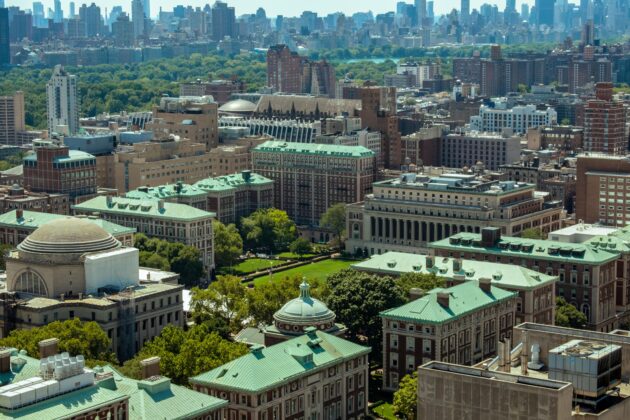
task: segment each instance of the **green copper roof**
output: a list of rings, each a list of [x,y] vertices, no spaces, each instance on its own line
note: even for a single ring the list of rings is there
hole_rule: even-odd
[[[630,253],[630,226],[626,226],[625,228],[619,229],[604,236],[597,236],[592,238],[584,243],[594,248],[608,251],[614,253]]]
[[[190,379],[192,383],[203,384],[214,388],[256,393],[276,387],[305,375],[310,375],[329,366],[340,363],[345,360],[369,353],[370,349],[321,331],[311,329],[307,334],[264,348],[255,349],[250,353],[208,372],[199,375]]]
[[[374,152],[362,146],[349,146],[294,142],[276,141],[268,141],[258,146],[253,150],[260,152],[269,152],[293,154],[297,153],[322,156],[341,157],[370,157],[374,156]]]
[[[0,226],[4,226],[12,228],[20,228],[28,230],[35,230],[40,226],[51,221],[70,216],[30,211],[24,210],[22,218],[18,219],[16,210],[13,210],[0,215]],[[136,232],[135,228],[119,225],[99,218],[91,217],[83,219],[95,224],[114,236],[126,234],[132,234]]]
[[[546,240],[537,240],[514,237],[502,237],[498,243],[491,247],[481,247],[481,235],[473,233],[459,233],[450,237],[428,244],[429,248],[447,250],[455,252],[468,252],[489,254],[515,258],[527,258],[552,261],[598,265],[616,259],[617,253],[587,244],[577,244]]]
[[[142,187],[138,189],[130,191],[125,194],[125,198],[141,199],[145,200],[156,199],[163,199],[176,198],[180,197],[185,198],[203,197],[207,196],[206,192],[192,185],[179,183],[177,184],[171,184],[155,187]]]
[[[445,289],[438,288],[432,290],[426,295],[402,306],[381,312],[381,317],[389,319],[395,319],[403,321],[410,321],[420,323],[439,324],[456,319],[483,308],[495,305],[502,301],[515,297],[518,293],[507,291],[495,286],[491,286],[489,294],[481,289],[476,281],[470,281]],[[438,301],[438,292],[449,293],[449,307],[442,306]]]
[[[273,184],[273,180],[270,179],[258,174],[247,171],[246,172],[211,178],[207,178],[199,181],[194,184],[194,187],[210,192],[211,191],[220,191],[233,190],[237,188],[252,185],[269,185]]]
[[[107,202],[107,197],[100,196],[73,206],[76,211],[83,213],[99,212],[161,219],[188,221],[207,219],[215,217],[215,213],[204,211],[185,204],[173,203],[167,202],[163,203],[163,209],[159,209],[159,200],[155,199],[149,200],[140,200],[128,198],[113,197],[109,206]]]
[[[499,286],[503,285],[508,288],[512,289],[529,290],[558,281],[558,277],[540,273],[519,265],[462,259],[460,261],[460,269],[455,271],[454,266],[458,260],[454,258],[435,257],[432,268],[427,268],[427,256],[397,252],[388,252],[380,255],[375,255],[365,261],[351,265],[354,269],[382,274],[397,275],[408,273],[434,274],[440,277],[459,280],[477,280],[481,278],[491,278],[493,284]]]
[[[105,386],[109,386],[119,394],[129,396],[129,420],[162,419],[185,419],[196,418],[209,411],[219,409],[228,405],[228,401],[194,391],[182,386],[172,384],[168,378],[160,377],[153,380],[134,380],[120,374],[114,367],[109,365],[99,368],[105,373],[112,373],[114,380]]]

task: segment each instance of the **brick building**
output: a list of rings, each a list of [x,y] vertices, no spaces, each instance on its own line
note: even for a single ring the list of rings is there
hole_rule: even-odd
[[[8,212],[12,210],[26,210],[65,215],[69,214],[70,206],[70,199],[68,194],[42,193],[37,193],[26,190],[20,185],[15,184],[11,186],[0,186],[0,212]]]
[[[466,365],[474,364],[496,355],[499,341],[511,337],[516,305],[516,294],[491,285],[491,278],[482,278],[477,281],[469,281],[444,289],[434,289],[425,295],[402,306],[384,311],[380,314],[383,324],[383,388],[387,390],[396,390],[401,379],[406,375],[414,372],[418,366],[432,360],[438,360]]]
[[[511,237],[501,237],[497,228],[485,228],[480,234],[470,233],[460,233],[430,244],[431,253],[439,257],[450,257],[513,264],[517,264],[559,278],[556,287],[556,295],[562,297],[586,315],[588,328],[600,331],[611,331],[618,326],[619,321],[616,316],[616,308],[617,266],[618,254],[602,247],[591,244],[571,244],[547,240],[524,239]]]
[[[90,154],[75,150],[71,150],[67,147],[50,144],[35,148],[35,153],[25,157],[23,163],[23,183],[29,191],[47,193],[68,194],[71,200],[75,200],[79,197],[90,196],[96,194],[96,158]]]
[[[613,83],[597,83],[596,88],[596,99],[588,100],[584,108],[584,151],[605,153],[613,155],[627,155],[629,143],[626,133],[626,111],[623,103],[612,99],[613,87]]]
[[[193,390],[231,401],[226,409],[226,419],[285,419],[302,418],[317,419],[341,418],[350,420],[364,418],[367,414],[367,407],[369,372],[368,354],[370,349],[313,328],[307,328],[305,334],[268,347],[254,346],[250,353],[210,371],[190,378]]]
[[[327,209],[338,203],[349,203],[362,200],[365,195],[370,192],[374,176],[374,153],[363,146],[348,146],[294,143],[275,141],[268,141],[252,150],[253,171],[274,181],[274,207],[287,211],[290,218],[300,225],[318,226],[320,218]]]

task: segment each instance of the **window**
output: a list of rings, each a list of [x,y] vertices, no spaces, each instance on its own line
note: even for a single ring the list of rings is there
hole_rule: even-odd
[[[27,271],[20,274],[15,283],[14,290],[18,292],[41,296],[47,296],[47,289],[45,284],[42,278],[36,273],[32,271]]]

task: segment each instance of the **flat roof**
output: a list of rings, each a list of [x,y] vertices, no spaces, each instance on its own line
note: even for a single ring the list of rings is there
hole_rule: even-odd
[[[359,158],[366,157],[374,157],[374,152],[362,146],[349,146],[307,143],[278,141],[268,141],[256,147],[253,151],[260,152],[268,152],[292,154],[302,154],[318,156],[343,157]]]
[[[434,262],[432,268],[427,268],[427,256],[400,252],[387,252],[380,255],[374,255],[369,259],[352,265],[352,268],[363,271],[369,271],[397,275],[408,273],[434,274],[439,277],[443,277],[456,280],[478,280],[482,278],[491,278],[494,285],[527,290],[556,282],[558,277],[545,274],[517,265],[465,259],[460,259],[460,270],[454,271],[454,263],[459,259],[447,257],[433,257]]]

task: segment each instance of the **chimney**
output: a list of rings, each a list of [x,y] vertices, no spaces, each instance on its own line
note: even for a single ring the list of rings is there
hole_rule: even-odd
[[[456,273],[460,272],[462,269],[462,261],[460,258],[457,258],[453,259],[453,272]]]
[[[500,228],[496,227],[486,227],[481,230],[481,242],[483,247],[493,247],[500,241],[501,237],[501,232]]]
[[[5,373],[7,373],[11,371],[10,362],[11,351],[7,349],[0,351],[0,374]]]
[[[158,203],[158,208],[160,212],[164,210],[164,200],[159,200]]]
[[[434,264],[434,256],[426,256],[426,265],[427,269],[429,269],[433,268]]]
[[[23,219],[23,209],[16,209],[16,219],[18,220]]]
[[[449,302],[450,294],[447,292],[438,292],[437,295],[437,300],[439,304],[446,308],[450,307],[449,306]]]
[[[160,357],[155,356],[145,359],[140,362],[142,369],[142,379],[146,379],[150,378],[154,376],[160,376]]]
[[[106,196],[106,203],[107,207],[112,207],[113,205],[113,199],[110,195]]]
[[[425,293],[423,289],[419,288],[411,288],[409,292],[409,301],[413,301],[418,299],[425,295]]]
[[[47,357],[55,355],[59,353],[58,346],[59,340],[56,338],[52,338],[48,339],[42,340],[38,343],[39,349],[40,359],[47,358]]]
[[[478,282],[479,283],[479,287],[485,292],[487,293],[491,293],[491,281],[493,281],[489,278],[480,278]]]
[[[521,375],[528,375],[528,365],[529,360],[528,349],[529,342],[528,344],[528,334],[526,329],[523,329],[522,334],[522,342],[521,363]]]

